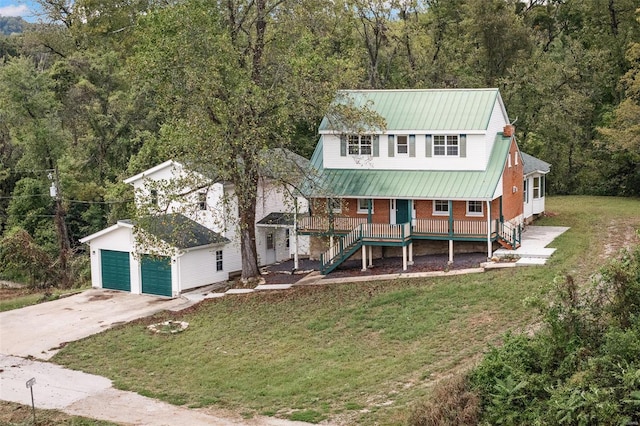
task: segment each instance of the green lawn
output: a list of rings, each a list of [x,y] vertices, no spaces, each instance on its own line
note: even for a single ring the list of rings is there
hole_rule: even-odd
[[[405,424],[412,402],[427,396],[434,380],[474,363],[489,343],[498,341],[501,334],[508,330],[521,330],[536,322],[536,313],[523,302],[527,297],[539,295],[559,272],[587,276],[596,270],[609,242],[619,245],[627,239],[625,231],[640,228],[640,200],[585,197],[559,197],[547,199],[547,210],[553,214],[537,224],[571,226],[571,230],[559,237],[553,245],[559,249],[546,267],[513,268],[463,276],[349,284],[296,289],[277,293],[264,293],[210,300],[179,314],[165,314],[120,327],[67,346],[54,358],[54,362],[111,378],[118,387],[179,404],[197,407],[210,405],[234,409],[246,415],[254,413],[311,421],[327,419],[346,424]],[[145,325],[162,319],[189,321],[189,329],[177,335],[151,335]]]

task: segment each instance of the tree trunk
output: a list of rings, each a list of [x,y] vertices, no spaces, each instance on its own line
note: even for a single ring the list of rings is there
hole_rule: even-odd
[[[257,197],[258,175],[255,154],[249,153],[245,153],[243,160],[244,166],[244,174],[237,179],[236,188],[236,195],[238,202],[239,224],[240,241],[241,245],[242,267],[241,279],[246,282],[250,280],[257,279],[261,276],[258,264],[258,260],[256,246],[256,231],[255,220]]]

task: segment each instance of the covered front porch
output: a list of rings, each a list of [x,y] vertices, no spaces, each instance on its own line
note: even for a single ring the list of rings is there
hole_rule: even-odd
[[[421,240],[429,240],[448,241],[448,256],[450,265],[454,260],[454,242],[459,241],[486,243],[487,257],[491,257],[495,240],[515,248],[519,243],[522,230],[520,226],[514,226],[499,219],[487,220],[469,220],[455,219],[451,216],[447,219],[412,219],[407,222],[398,224],[384,223],[370,223],[364,218],[342,217],[311,217],[302,218],[298,224],[298,232],[304,234],[329,237],[329,248],[320,254],[322,274],[329,273],[359,250],[361,251],[362,271],[373,265],[373,255],[372,250],[374,246],[401,247],[403,270],[413,263],[414,242]]]

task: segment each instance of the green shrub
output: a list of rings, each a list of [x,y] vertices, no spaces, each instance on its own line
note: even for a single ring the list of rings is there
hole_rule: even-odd
[[[619,259],[609,262],[594,279],[591,286],[579,286],[570,276],[556,281],[554,290],[547,301],[539,303],[545,326],[533,337],[518,335],[505,335],[503,346],[491,348],[482,361],[469,375],[472,388],[479,393],[482,412],[481,421],[491,424],[549,424],[568,425],[623,424],[640,421],[640,245],[631,250],[624,250]]]

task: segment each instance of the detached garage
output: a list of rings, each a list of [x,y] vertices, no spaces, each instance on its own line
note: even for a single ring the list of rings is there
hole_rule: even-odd
[[[224,268],[223,247],[229,240],[180,214],[170,214],[142,219],[138,225],[128,220],[120,221],[116,224],[99,232],[79,240],[90,245],[92,287],[125,291],[137,294],[146,294],[171,297],[176,297],[183,291],[209,284],[228,280],[228,271]]]

